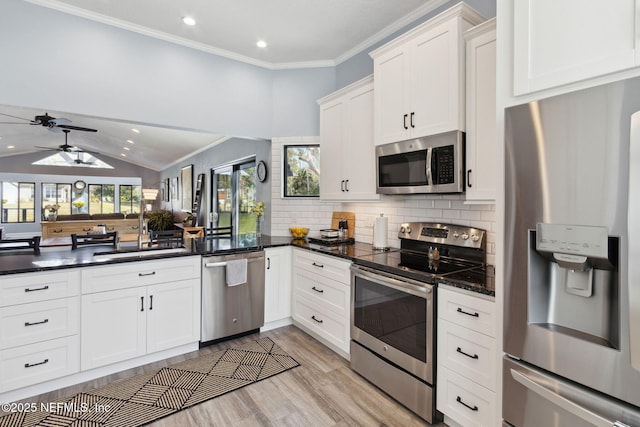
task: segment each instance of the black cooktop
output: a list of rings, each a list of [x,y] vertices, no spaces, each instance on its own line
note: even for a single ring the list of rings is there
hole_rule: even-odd
[[[476,263],[454,258],[442,257],[438,259],[429,258],[428,254],[421,252],[416,252],[399,249],[393,249],[388,251],[375,253],[358,257],[354,263],[372,268],[427,283],[435,283],[438,278],[446,276],[463,271],[481,267],[482,263]]]

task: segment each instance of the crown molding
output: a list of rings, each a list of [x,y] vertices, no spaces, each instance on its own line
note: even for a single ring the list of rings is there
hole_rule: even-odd
[[[448,2],[450,0],[427,0],[424,5],[407,15],[384,28],[380,31],[347,51],[335,59],[285,63],[272,63],[260,60],[205,44],[197,42],[118,19],[70,5],[57,0],[24,0],[30,3],[118,28],[179,45],[263,68],[271,70],[278,70],[334,67],[369,48],[389,36]]]

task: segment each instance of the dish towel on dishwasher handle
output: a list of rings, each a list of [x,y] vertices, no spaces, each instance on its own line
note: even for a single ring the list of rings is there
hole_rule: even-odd
[[[246,283],[247,279],[247,258],[232,260],[226,262],[226,282],[227,286],[235,286]]]

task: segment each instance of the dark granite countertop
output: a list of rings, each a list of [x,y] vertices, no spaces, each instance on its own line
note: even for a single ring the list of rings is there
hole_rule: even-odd
[[[232,238],[200,239],[187,239],[183,247],[144,248],[140,250],[136,247],[123,246],[119,251],[103,246],[93,246],[81,247],[73,251],[69,246],[59,247],[42,247],[40,255],[34,255],[32,251],[3,251],[0,255],[0,275],[4,275],[70,268],[92,266],[168,258],[180,256],[228,254],[249,251],[255,251],[270,247],[291,246],[298,247],[351,260],[360,254],[369,253],[374,249],[370,244],[358,243],[333,247],[310,244],[304,240],[295,240],[290,237],[262,235],[259,239],[253,233]]]
[[[200,255],[204,256],[256,251],[275,247],[290,246],[300,248],[357,262],[359,258],[379,252],[370,244],[358,242],[333,246],[327,246],[285,236],[275,236],[248,234],[231,238],[225,237],[213,239],[187,239],[184,246],[180,248],[147,248],[140,250],[135,247],[124,247],[114,251],[107,247],[94,246],[82,247],[72,251],[70,247],[56,247],[42,248],[41,253],[36,255],[29,251],[14,252],[8,251],[0,253],[0,275],[4,275],[70,268],[94,266],[168,258],[183,256]],[[452,277],[438,280],[440,283],[492,296],[495,295],[493,268],[487,270],[487,279],[484,285],[477,285],[471,277]]]

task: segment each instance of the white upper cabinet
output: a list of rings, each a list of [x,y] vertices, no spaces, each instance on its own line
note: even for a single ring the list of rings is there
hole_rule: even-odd
[[[638,5],[636,0],[618,0],[611,2],[585,2],[581,0],[523,0],[514,2],[514,95],[521,95],[610,73],[638,66],[638,47],[639,36]]]
[[[376,200],[380,198],[376,193],[375,160],[375,150],[373,140],[373,77],[369,76],[319,100],[320,110],[321,179],[320,186],[320,198],[326,200]]]
[[[448,131],[465,129],[465,69],[463,32],[485,19],[463,2],[455,6],[370,53],[374,61],[375,89],[374,113],[375,133],[375,144],[379,145]]]
[[[496,193],[497,167],[497,148],[498,144],[496,112],[496,21],[493,19],[469,30],[465,33],[466,49],[467,84],[466,89],[466,166],[467,170],[465,198],[467,203],[495,203]]]

